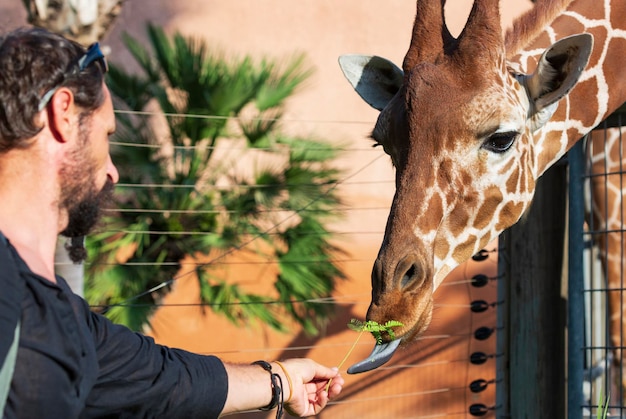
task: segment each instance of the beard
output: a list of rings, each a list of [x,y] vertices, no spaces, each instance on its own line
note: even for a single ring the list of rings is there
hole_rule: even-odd
[[[60,234],[71,239],[70,243],[65,245],[66,249],[71,260],[75,263],[79,263],[85,260],[87,256],[87,252],[84,246],[84,236],[88,234],[100,219],[102,209],[112,198],[114,184],[108,177],[102,189],[98,191],[95,185],[95,180],[93,175],[96,171],[95,164],[88,157],[90,150],[88,143],[89,132],[84,129],[85,124],[80,123],[80,139],[78,147],[71,153],[69,162],[64,165],[60,171],[61,183],[61,207],[67,211],[68,217],[68,224]]]
[[[88,234],[98,222],[102,213],[102,209],[112,198],[114,186],[113,182],[108,178],[105,185],[99,192],[95,192],[93,187],[83,199],[76,201],[74,205],[68,207],[68,225],[60,234],[71,239],[65,246],[69,257],[72,262],[77,264],[83,262],[87,257],[87,251],[84,245],[84,236]]]
[[[60,233],[67,237],[81,237],[87,235],[97,223],[101,216],[101,210],[112,198],[112,194],[114,187],[113,182],[108,178],[102,189],[98,192],[91,189],[86,196],[76,202],[72,205],[68,207],[68,226]]]

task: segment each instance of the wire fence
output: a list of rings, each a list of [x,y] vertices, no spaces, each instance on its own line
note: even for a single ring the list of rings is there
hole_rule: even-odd
[[[626,346],[624,314],[626,299],[626,287],[624,275],[624,264],[626,260],[624,190],[626,180],[624,162],[625,151],[622,125],[626,123],[622,113],[616,113],[612,124],[604,123],[585,138],[586,171],[583,177],[587,200],[584,206],[589,217],[581,239],[585,244],[585,281],[584,285],[585,317],[584,332],[585,344],[583,348],[585,360],[583,418],[595,418],[600,406],[605,406],[609,417],[621,418],[626,417],[626,408],[624,401],[626,374],[622,352]]]
[[[446,418],[494,417],[495,391],[495,341],[497,294],[497,243],[488,248],[460,267],[447,278],[435,295],[434,318],[430,329],[417,341],[396,355],[390,363],[370,373],[346,377],[347,385],[341,398],[332,402],[322,415],[335,418],[379,418],[383,417],[416,418]],[[355,200],[358,204],[351,203],[337,209],[346,220],[356,216],[362,221],[357,226],[338,223],[332,227],[333,236],[342,237],[342,245],[350,251],[354,244],[374,243],[366,258],[354,252],[335,259],[347,272],[352,285],[346,286],[329,298],[289,301],[332,305],[337,313],[329,322],[326,333],[316,337],[307,336],[299,332],[292,336],[276,336],[261,327],[243,332],[233,327],[229,331],[222,320],[211,317],[226,336],[235,336],[231,345],[207,335],[197,336],[189,349],[202,354],[212,354],[230,360],[308,356],[330,365],[337,362],[337,354],[346,353],[353,344],[353,335],[343,330],[351,317],[364,317],[370,300],[369,279],[355,272],[370,271],[375,249],[382,237],[389,207]],[[214,304],[199,302],[193,293],[154,302],[158,309],[153,322],[153,334],[158,341],[185,348],[188,341],[167,338],[196,323],[206,324],[190,316],[197,315]],[[344,176],[333,187],[394,190],[394,181],[392,169],[385,179],[362,176],[375,162],[386,157],[380,148],[373,148],[364,138],[362,147],[347,146],[340,151],[352,162]],[[182,260],[180,273],[158,286],[142,292],[118,305],[138,305],[136,298],[182,282],[180,288],[184,288],[195,267],[210,265],[243,272],[264,270],[277,264],[277,260],[231,260],[226,253],[200,260]],[[172,188],[172,185],[146,183],[126,184],[117,185],[122,192],[150,188]],[[181,211],[200,214],[206,210],[125,208],[124,212],[145,213]],[[280,119],[282,123],[314,122],[320,124],[372,125],[362,121],[313,121]],[[165,235],[200,235],[213,233],[189,229],[182,231],[162,231],[145,233]],[[372,342],[358,343],[354,358],[366,355],[371,348]],[[173,266],[177,262],[120,263],[131,266]],[[163,147],[155,144],[138,144],[113,141],[115,147]],[[242,413],[234,417],[269,417],[267,413],[255,412]],[[318,262],[313,254],[310,259],[289,262],[301,264]],[[135,117],[150,117],[156,114],[149,112],[133,112]],[[259,304],[277,304],[285,301],[269,298]],[[230,143],[228,151],[238,152],[244,149]],[[204,115],[184,115],[190,118],[223,118]],[[271,235],[276,226],[269,226],[262,234]],[[173,185],[178,188],[193,189],[194,185]],[[248,246],[254,242],[254,237],[241,246]],[[204,326],[189,332],[197,335]],[[122,235],[128,232],[121,229],[116,231]],[[214,188],[225,188],[220,185],[208,185]],[[248,185],[234,185],[238,187],[252,187]],[[247,339],[237,338],[242,333]]]

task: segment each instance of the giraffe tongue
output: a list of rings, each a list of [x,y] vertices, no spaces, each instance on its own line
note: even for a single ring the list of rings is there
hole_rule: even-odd
[[[401,341],[401,339],[397,339],[390,342],[375,345],[373,350],[368,358],[353,365],[347,369],[348,374],[355,374],[365,372],[376,369],[390,360]]]

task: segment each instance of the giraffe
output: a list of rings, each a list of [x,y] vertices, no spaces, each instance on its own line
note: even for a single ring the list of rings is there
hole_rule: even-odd
[[[372,270],[372,297],[366,319],[384,323],[391,319],[404,324],[395,330],[395,339],[386,336],[382,345],[376,345],[368,358],[350,367],[348,373],[359,373],[376,368],[388,361],[399,346],[409,344],[427,329],[432,315],[433,294],[447,274],[520,219],[532,200],[537,179],[581,138],[626,100],[626,84],[621,76],[626,63],[626,1],[611,0],[544,0],[516,20],[503,38],[500,21],[498,0],[475,0],[466,24],[458,38],[453,37],[446,27],[443,10],[446,0],[418,0],[411,41],[401,68],[378,56],[344,55],[338,59],[344,75],[363,99],[380,112],[371,137],[390,156],[396,171],[396,187],[382,243]]]

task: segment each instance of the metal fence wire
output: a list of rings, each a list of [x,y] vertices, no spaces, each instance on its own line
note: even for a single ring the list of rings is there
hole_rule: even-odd
[[[581,179],[584,199],[580,204],[586,215],[581,237],[570,237],[570,240],[580,240],[583,245],[582,270],[582,296],[584,304],[583,341],[582,418],[612,417],[625,418],[626,371],[622,351],[626,345],[626,324],[624,318],[626,299],[624,272],[626,246],[624,240],[624,219],[626,208],[623,199],[626,178],[624,168],[624,136],[626,132],[626,107],[622,107],[583,139],[584,158],[583,173],[580,177],[570,171],[570,180]],[[572,308],[570,315],[582,317],[582,309]],[[576,261],[571,256],[569,270],[576,269],[571,263]],[[570,327],[578,323],[570,317]],[[571,386],[578,384],[571,382],[569,391],[576,391]],[[570,213],[577,210],[570,207]]]

